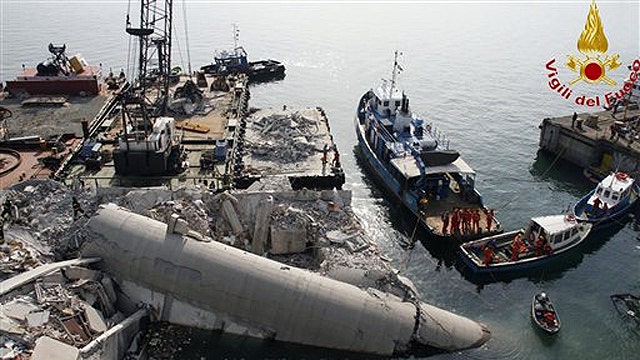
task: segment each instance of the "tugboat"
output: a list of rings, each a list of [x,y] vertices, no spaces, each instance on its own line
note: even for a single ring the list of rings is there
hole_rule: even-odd
[[[52,57],[38,64],[36,68],[25,67],[15,80],[7,81],[5,90],[13,96],[46,95],[78,95],[82,96],[97,95],[100,91],[100,83],[101,71],[100,66],[90,65],[78,54],[68,58],[66,54],[66,44],[59,46],[50,43],[48,49]]]
[[[388,191],[411,211],[429,234],[437,238],[465,241],[502,232],[499,222],[495,219],[493,211],[484,206],[481,195],[475,188],[475,171],[461,158],[458,152],[449,148],[449,142],[429,124],[411,112],[409,108],[409,99],[396,85],[396,78],[399,66],[397,60],[399,54],[396,50],[391,82],[384,80],[379,86],[366,92],[359,101],[354,121],[360,148],[368,166]]]
[[[595,189],[590,192],[581,199],[574,205],[573,209],[575,216],[578,221],[593,223],[594,227],[601,227],[615,221],[627,213],[636,204],[640,190],[640,185],[630,176],[626,173],[622,172],[613,172],[599,182]]]
[[[237,45],[239,30],[234,25],[234,49],[231,51],[225,50],[217,51],[214,55],[214,63],[201,67],[201,70],[206,74],[222,76],[226,76],[231,74],[242,73],[247,75],[249,82],[257,82],[283,79],[285,75],[285,66],[279,62],[271,59],[252,62],[247,61],[247,53],[243,47]]]

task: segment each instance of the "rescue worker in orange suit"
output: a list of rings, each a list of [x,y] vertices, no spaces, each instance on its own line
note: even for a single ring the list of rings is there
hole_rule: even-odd
[[[550,327],[555,326],[556,319],[555,314],[551,311],[546,311],[543,317],[545,323]]]
[[[473,227],[474,232],[478,234],[479,233],[481,232],[480,222],[481,216],[479,210],[480,209],[475,209],[475,210],[472,215]]]
[[[490,209],[485,211],[486,216],[487,230],[489,233],[491,230],[491,229],[494,217],[494,210],[492,209]]]
[[[450,232],[451,234],[455,234],[459,231],[460,213],[458,208],[455,208],[453,213],[451,217],[451,225]]]
[[[526,248],[524,244],[521,239],[521,235],[519,232],[515,237],[512,243],[511,248],[511,261],[515,261],[518,259],[519,255],[525,251],[526,251]]]
[[[490,246],[486,245],[485,245],[483,249],[483,256],[484,254],[483,264],[487,265],[493,263],[495,258],[495,254],[493,250]]]

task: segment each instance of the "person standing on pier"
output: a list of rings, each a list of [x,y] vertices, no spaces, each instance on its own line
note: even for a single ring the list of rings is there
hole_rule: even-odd
[[[447,234],[447,229],[449,225],[449,215],[447,211],[446,210],[441,213],[442,229],[442,234],[445,235]]]
[[[481,233],[481,229],[480,222],[481,217],[479,209],[475,209],[475,210],[472,215],[473,227],[473,229],[476,234],[480,234]]]
[[[575,124],[577,119],[577,114],[578,113],[574,112],[572,117],[572,121],[571,126],[572,129],[575,128]]]
[[[336,145],[336,147],[334,147],[334,157],[331,165],[337,168],[341,167],[340,159],[340,155],[338,150]]]
[[[487,227],[487,232],[491,232],[491,229],[494,217],[494,211],[493,209],[489,209],[485,211]]]
[[[456,234],[459,230],[460,217],[460,213],[458,208],[454,208],[454,211],[451,217],[451,224],[450,233],[452,234]]]

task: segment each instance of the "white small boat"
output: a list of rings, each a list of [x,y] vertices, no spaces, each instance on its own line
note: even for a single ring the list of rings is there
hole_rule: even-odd
[[[586,238],[593,226],[588,223],[580,223],[571,215],[553,215],[532,218],[523,229],[487,237],[460,245],[462,261],[476,274],[483,274],[521,270],[537,267],[557,256],[577,246]]]
[[[604,225],[619,218],[625,214],[636,204],[640,187],[631,176],[623,172],[616,172],[610,174],[598,183],[595,189],[590,192],[586,195],[574,205],[573,210],[577,220],[593,223],[595,226]]]

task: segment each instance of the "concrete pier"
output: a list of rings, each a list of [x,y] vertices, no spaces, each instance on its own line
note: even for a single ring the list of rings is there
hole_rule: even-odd
[[[640,110],[636,107],[619,111],[613,116],[610,111],[606,111],[594,113],[580,113],[574,123],[571,115],[554,118],[545,118],[539,126],[541,130],[539,144],[540,148],[581,167],[595,169],[600,172],[605,173],[617,169],[621,171],[633,172],[640,168],[640,134],[636,129]],[[621,135],[620,130],[624,129]]]

